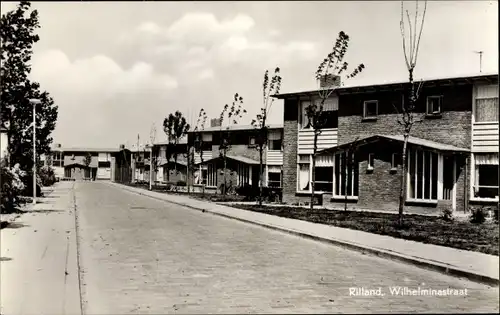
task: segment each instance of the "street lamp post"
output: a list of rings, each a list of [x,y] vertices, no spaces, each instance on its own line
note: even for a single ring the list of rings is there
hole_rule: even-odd
[[[36,187],[37,189],[36,180],[36,105],[40,104],[42,102],[38,99],[30,99],[29,101],[33,106],[33,204],[36,204]]]

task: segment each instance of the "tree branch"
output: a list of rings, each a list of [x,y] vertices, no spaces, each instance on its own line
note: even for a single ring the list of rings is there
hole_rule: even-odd
[[[415,59],[414,63],[415,65],[417,60],[418,54],[419,46],[422,32],[424,24],[425,18],[426,13],[427,1],[425,1],[424,9],[421,26],[420,30],[416,47]]]

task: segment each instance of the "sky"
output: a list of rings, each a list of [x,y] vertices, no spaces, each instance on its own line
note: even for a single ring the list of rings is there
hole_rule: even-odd
[[[314,71],[330,51],[340,30],[346,32],[350,38],[349,48],[345,58],[352,67],[362,62],[366,69],[357,77],[346,81],[346,85],[369,84],[407,80],[408,74],[404,59],[400,29],[401,3],[397,1],[341,1],[219,2],[54,2],[32,2],[32,8],[38,10],[40,18],[39,41],[34,48],[31,78],[41,84],[41,88],[49,92],[59,107],[59,115],[53,139],[64,147],[115,147],[135,144],[139,134],[141,144],[149,142],[153,133],[155,141],[164,141],[163,119],[179,109],[194,126],[201,107],[211,118],[218,117],[224,105],[231,102],[236,92],[244,98],[244,108],[248,111],[240,123],[249,124],[262,107],[262,83],[265,70],[281,67],[282,92],[293,92],[317,88]],[[428,1],[427,8],[415,73],[415,78],[449,77],[479,73],[479,55],[474,51],[483,51],[482,72],[498,72],[498,1]],[[269,123],[283,123],[283,101],[275,101],[269,115]],[[1,2],[2,14],[14,8],[18,2]],[[403,4],[414,17],[415,5],[414,1]]]

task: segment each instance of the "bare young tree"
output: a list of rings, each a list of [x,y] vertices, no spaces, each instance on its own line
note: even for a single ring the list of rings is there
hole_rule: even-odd
[[[241,119],[243,114],[247,112],[243,107],[243,97],[236,93],[235,93],[233,101],[231,107],[227,104],[225,104],[223,109],[221,112],[219,119],[220,130],[219,131],[220,138],[219,153],[223,160],[223,173],[224,182],[222,190],[222,194],[225,195],[227,191],[227,153],[231,148],[231,132],[230,127],[238,124],[238,120]],[[224,127],[224,121],[227,121],[226,125]]]
[[[92,159],[92,154],[90,152],[86,152],[88,153],[83,157],[83,162],[86,167],[89,171],[89,180],[91,179],[92,175],[92,171],[90,166]]]
[[[312,189],[310,206],[312,211],[314,205],[315,191],[315,163],[317,152],[317,141],[327,121],[327,117],[323,112],[325,103],[334,91],[333,87],[320,88],[322,80],[327,80],[332,76],[336,76],[340,77],[347,68],[349,64],[343,60],[347,51],[350,38],[345,32],[340,31],[332,50],[320,64],[316,72],[316,79],[320,85],[318,95],[319,101],[311,98],[311,104],[306,107],[306,115],[308,118],[308,124],[314,131],[312,162],[311,191]],[[360,64],[349,74],[345,78],[353,78],[363,71],[365,67],[364,64]]]
[[[267,118],[274,101],[272,95],[279,94],[281,86],[281,81],[280,70],[278,66],[274,71],[273,77],[269,81],[269,71],[265,70],[263,85],[263,106],[261,107],[261,111],[251,123],[254,128],[258,129],[258,132],[256,140],[256,148],[259,152],[259,201],[259,205],[262,205],[263,193],[263,155],[267,146],[268,138],[268,133]]]
[[[404,93],[403,99],[408,98],[408,102],[403,101],[400,112],[395,108],[398,113],[398,123],[403,127],[403,135],[402,166],[402,170],[400,176],[399,209],[399,226],[403,225],[404,204],[406,199],[405,189],[406,183],[407,159],[407,146],[409,137],[413,126],[416,123],[422,122],[422,119],[415,119],[415,111],[416,103],[422,87],[422,80],[416,89],[413,74],[416,66],[419,49],[420,40],[424,24],[427,5],[427,1],[424,1],[424,8],[421,17],[419,15],[419,1],[416,1],[415,13],[413,25],[411,20],[409,11],[404,9],[404,5],[402,0],[401,5],[401,15],[400,26],[402,41],[403,51],[407,68],[409,73],[409,93]],[[405,12],[409,28],[408,35],[405,30]],[[420,25],[417,24],[420,19]]]
[[[207,115],[204,109],[202,108],[199,113],[195,128],[194,129],[194,152],[198,152],[200,160],[200,165],[202,165],[199,170],[200,174],[199,175],[202,181],[202,196],[205,192],[205,184],[203,184],[203,173],[202,169],[203,165],[203,147],[204,149],[203,143],[204,143],[203,139],[203,135],[202,133],[204,129],[207,119]],[[194,165],[194,156],[192,160]]]
[[[164,131],[168,137],[167,152],[167,169],[169,160],[170,162],[170,157],[174,157],[174,171],[177,172],[177,168],[178,146],[180,140],[185,136],[186,136],[190,128],[190,126],[186,119],[180,111],[176,111],[175,114],[171,114],[166,118],[165,118],[163,123]],[[167,174],[168,177],[168,171]]]

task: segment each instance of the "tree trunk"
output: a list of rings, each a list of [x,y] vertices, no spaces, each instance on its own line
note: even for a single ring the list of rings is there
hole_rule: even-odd
[[[345,192],[344,190],[345,200],[344,211],[347,211],[347,203],[348,199],[347,194],[348,180],[349,166],[348,162],[349,158],[349,149],[346,153],[344,157],[344,165],[346,169],[345,175],[344,185],[345,183]]]
[[[310,183],[311,187],[311,196],[310,209],[312,210],[314,209],[315,191],[315,167],[316,163],[315,159],[317,151],[317,144],[318,134],[315,130],[314,135],[313,146],[312,165],[312,171]]]
[[[190,192],[190,167],[190,151],[188,147],[187,164],[187,176],[186,181],[188,195]]]
[[[406,176],[406,172],[407,166],[406,159],[407,155],[406,153],[407,149],[407,145],[409,134],[405,131],[404,135],[404,139],[402,157],[401,161],[402,165],[400,179],[401,186],[400,184],[399,201],[399,222],[398,220],[399,226],[403,226],[403,220],[404,204],[406,196],[405,197]]]
[[[260,182],[259,193],[259,206],[262,206],[263,192],[263,147],[261,144],[259,148],[260,167],[259,173],[260,175],[259,182]]]
[[[408,139],[410,135],[412,124],[413,126],[413,116],[412,118],[415,102],[415,93],[413,81],[413,70],[411,67],[409,70],[409,77],[410,89],[409,102],[408,107],[403,109],[403,115],[407,115],[405,123],[404,138],[402,157],[401,161],[402,165],[402,169],[400,181],[399,203],[398,216],[398,222],[399,226],[403,226],[403,221],[404,205],[406,197],[405,191],[406,181],[407,162],[406,160]]]
[[[227,165],[226,160],[226,149],[224,149],[223,158],[223,164],[224,162],[223,169],[223,181],[224,179],[223,188],[223,192],[222,190],[223,195],[226,195],[226,169]]]

